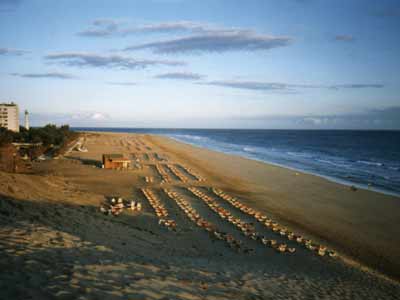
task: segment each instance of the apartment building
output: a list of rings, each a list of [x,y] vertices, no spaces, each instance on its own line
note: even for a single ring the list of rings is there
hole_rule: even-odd
[[[0,127],[4,127],[10,130],[17,132],[19,132],[19,110],[18,105],[12,102],[10,103],[0,103]]]

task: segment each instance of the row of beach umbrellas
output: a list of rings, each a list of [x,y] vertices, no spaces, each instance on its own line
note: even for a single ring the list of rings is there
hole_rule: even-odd
[[[290,253],[294,253],[296,249],[287,246],[287,244],[282,243],[278,243],[277,240],[272,239],[268,239],[260,234],[256,231],[253,224],[246,222],[242,220],[238,217],[233,216],[230,212],[222,207],[211,197],[207,195],[200,190],[194,187],[190,187],[187,189],[204,202],[211,210],[217,214],[223,219],[227,221],[233,225],[241,231],[243,235],[249,238],[254,240],[259,241],[264,245],[272,248],[276,250],[281,253],[287,252]]]
[[[169,214],[167,210],[160,200],[154,193],[151,189],[145,188],[141,188],[142,192],[146,198],[149,202],[159,220],[159,224],[165,226],[169,229],[171,230],[175,230],[176,226],[177,226],[176,221],[170,218],[169,219]]]
[[[162,164],[156,164],[156,168],[158,172],[162,178],[161,184],[164,183],[168,183],[172,182],[172,178],[164,168]]]
[[[192,169],[188,167],[181,165],[181,169],[182,168],[189,174],[195,178],[196,178],[197,181],[205,181],[205,178],[200,175]]]
[[[168,166],[168,167],[174,175],[178,177],[183,183],[187,183],[189,179],[188,179],[186,175],[182,172],[175,166],[171,164],[166,165]]]
[[[200,216],[197,211],[193,208],[189,202],[178,193],[174,191],[168,189],[164,189],[164,191],[179,207],[185,214],[189,219],[199,227],[205,230],[209,233],[212,238],[226,242],[230,248],[240,252],[247,253],[253,251],[253,249],[245,247],[240,240],[236,239],[233,235],[217,230],[215,225]]]
[[[270,218],[264,214],[242,203],[236,198],[224,192],[220,189],[213,188],[212,191],[216,195],[244,213],[252,217],[259,222],[269,229],[278,234],[282,237],[286,237],[288,240],[297,242],[299,245],[303,245],[307,249],[316,253],[321,256],[328,255],[332,257],[336,256],[336,252],[329,249],[325,246],[314,243],[311,239],[308,239],[287,229],[287,228],[274,221]]]

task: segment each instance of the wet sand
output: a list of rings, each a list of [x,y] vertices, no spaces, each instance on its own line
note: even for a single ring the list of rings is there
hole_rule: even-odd
[[[390,280],[371,272],[367,272],[344,259],[345,255],[393,277],[399,276],[399,259],[395,250],[400,248],[398,198],[361,190],[354,192],[347,187],[320,178],[257,162],[190,146],[163,137],[131,134],[87,133],[83,142],[88,152],[72,151],[63,159],[41,162],[34,165],[35,175],[12,174],[0,173],[0,233],[1,269],[8,272],[0,272],[1,298],[18,299],[50,299],[56,297],[64,299],[225,299],[229,297],[239,299],[399,299],[400,287],[396,280]],[[310,237],[315,245],[323,244],[339,252],[337,257],[319,256],[317,252],[271,229],[214,192],[213,187],[221,190],[279,223],[280,227]],[[103,215],[99,210],[99,204],[110,194],[142,202],[143,208],[141,212],[126,211],[117,217]],[[137,162],[131,171],[104,170],[98,167],[102,153],[122,153]],[[240,249],[233,248],[226,240],[219,239],[191,220],[179,205],[185,202],[216,230],[227,234],[242,244]],[[295,253],[281,252],[247,236],[231,220],[240,220],[250,225],[258,235],[296,249]],[[168,218],[177,222],[176,231],[161,225],[142,189],[150,189],[168,213]],[[214,211],[215,207],[230,214],[230,222]],[[195,187],[204,197],[195,196],[187,187]],[[174,192],[181,200],[168,196],[165,190]],[[252,249],[249,254],[243,249]]]

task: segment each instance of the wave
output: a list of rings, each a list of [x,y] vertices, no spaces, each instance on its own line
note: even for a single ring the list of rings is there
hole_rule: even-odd
[[[206,137],[194,135],[182,134],[175,134],[173,135],[169,135],[170,137],[174,137],[178,139],[180,138],[183,139],[195,140],[197,141],[204,140],[208,140],[208,138]]]
[[[245,147],[242,149],[246,152],[254,152],[254,153],[258,152],[256,148],[250,147]]]
[[[311,154],[302,152],[298,152],[288,151],[289,152],[285,152],[289,155],[297,157],[311,158],[314,156]]]
[[[317,159],[314,161],[320,162],[324,164],[328,164],[336,167],[349,168],[353,167],[351,166],[353,165],[349,164],[340,163],[336,161],[332,161],[324,159]]]
[[[366,161],[362,160],[358,160],[357,163],[368,165],[377,166],[381,167],[384,166],[384,163],[376,162]]]

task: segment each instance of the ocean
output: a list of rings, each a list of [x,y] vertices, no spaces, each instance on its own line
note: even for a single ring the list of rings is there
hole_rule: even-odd
[[[156,134],[166,136],[176,140],[196,146],[265,162],[320,176],[344,184],[352,185],[394,195],[400,196],[400,131],[366,131],[344,130],[260,130],[196,129],[152,129],[130,128],[72,128],[76,130],[101,131]]]

